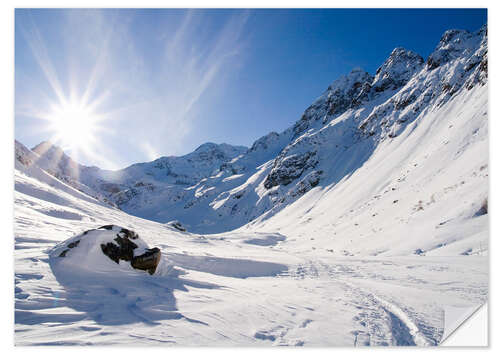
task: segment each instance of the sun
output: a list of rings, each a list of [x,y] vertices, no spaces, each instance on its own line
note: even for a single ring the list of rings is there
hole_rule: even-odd
[[[108,153],[105,143],[102,136],[105,135],[112,135],[113,131],[106,123],[111,119],[112,112],[104,112],[97,109],[103,101],[104,96],[98,97],[92,101],[88,101],[88,95],[77,96],[74,92],[67,97],[60,95],[57,102],[49,102],[47,107],[36,116],[46,122],[36,129],[48,134],[47,140],[60,148],[74,160],[83,164],[93,165],[97,163],[110,167],[115,167],[113,162],[105,157],[104,152]]]
[[[95,141],[97,132],[99,128],[98,125],[99,118],[90,108],[79,102],[75,101],[71,101],[61,103],[53,107],[51,112],[47,117],[49,124],[49,130],[54,133],[53,140],[67,148],[75,150],[84,149],[89,146]]]

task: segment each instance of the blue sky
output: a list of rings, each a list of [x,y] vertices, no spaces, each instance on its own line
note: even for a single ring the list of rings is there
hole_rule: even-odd
[[[438,10],[415,9],[395,10],[380,9],[278,10],[185,10],[181,9],[141,10],[33,10],[17,9],[15,19],[15,138],[30,147],[48,138],[58,142],[57,131],[50,122],[62,103],[83,102],[84,112],[100,118],[92,133],[92,140],[73,138],[58,143],[81,162],[106,168],[120,168],[136,162],[152,160],[160,156],[186,154],[207,141],[250,146],[255,140],[271,131],[282,131],[294,123],[311,102],[323,92],[332,81],[358,66],[373,74],[394,48],[400,46],[413,50],[426,58],[433,50],[445,29],[456,28],[474,31],[487,22],[485,10],[446,9]]]

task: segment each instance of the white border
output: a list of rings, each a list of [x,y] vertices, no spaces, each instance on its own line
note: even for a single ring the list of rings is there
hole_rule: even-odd
[[[336,1],[314,0],[303,1],[265,0],[242,1],[200,0],[170,1],[148,0],[115,0],[35,1],[2,1],[0,7],[0,21],[3,50],[0,57],[2,76],[1,106],[2,114],[0,137],[1,148],[0,152],[2,172],[0,188],[2,205],[1,218],[3,237],[1,266],[3,289],[1,308],[2,316],[1,332],[3,352],[7,354],[47,356],[65,355],[69,353],[78,355],[110,353],[106,348],[73,348],[69,347],[29,348],[13,347],[13,272],[13,230],[12,219],[13,185],[12,170],[13,166],[14,112],[14,7],[148,7],[152,8],[165,7],[201,7],[205,8],[236,7],[266,8],[281,7],[379,7],[488,7],[489,55],[490,120],[491,194],[490,204],[491,220],[490,246],[493,253],[495,249],[498,229],[496,205],[498,196],[494,181],[498,176],[497,162],[499,154],[497,138],[498,100],[490,100],[496,98],[498,54],[497,47],[498,39],[496,2],[492,1],[468,1],[458,0],[450,1],[422,0],[417,2],[385,1],[372,2],[351,0],[347,1]],[[356,349],[342,348],[300,349],[280,348],[276,349],[232,348],[178,348],[171,350],[161,349],[158,353],[174,353],[178,355],[202,355],[233,356],[235,352],[239,355],[269,354],[290,356],[303,353],[329,356],[333,353],[382,355],[402,352],[401,348],[378,348]],[[494,321],[497,316],[494,300],[497,295],[497,287],[495,280],[498,264],[491,252],[490,288],[490,325],[490,348],[479,350],[488,353],[495,353]],[[471,323],[463,325],[457,338],[461,345],[477,345],[477,326],[485,326],[488,322],[486,313],[478,313]],[[475,348],[430,348],[424,353],[452,353],[454,357],[474,353]],[[130,356],[151,351],[128,347],[113,347],[113,351],[125,356]],[[422,349],[405,348],[404,355],[424,352]]]

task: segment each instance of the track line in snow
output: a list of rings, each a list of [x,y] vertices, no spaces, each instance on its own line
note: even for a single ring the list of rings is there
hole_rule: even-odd
[[[362,310],[354,319],[360,323],[362,329],[352,331],[355,346],[370,345],[405,345],[424,346],[433,345],[420,330],[414,321],[397,305],[373,293],[350,282],[345,281],[345,277],[351,277],[357,273],[351,269],[340,264],[331,265],[321,261],[311,261],[311,260],[292,268],[291,266],[287,275],[297,279],[312,279],[325,278],[342,286],[346,293],[352,294],[353,302]]]
[[[403,346],[425,346],[434,345],[424,335],[410,317],[397,305],[361,288],[356,287],[349,283],[343,283],[363,300],[360,302],[364,305],[369,304],[360,314],[357,319],[361,320],[361,325],[369,328],[379,324],[384,321],[388,328],[394,345]],[[355,347],[357,344],[360,336],[367,333],[363,331],[353,331],[355,338]],[[379,310],[379,314],[375,313],[368,315],[365,310],[370,309]],[[387,317],[384,319],[381,317],[380,312]],[[377,332],[380,331],[380,327],[376,327]],[[375,316],[376,322],[371,318]],[[371,345],[371,342],[367,344]]]
[[[382,307],[386,310],[394,323],[399,325],[403,328],[398,330],[401,331],[407,329],[412,338],[415,345],[420,346],[427,346],[431,345],[424,335],[421,332],[417,326],[407,314],[400,308],[396,305],[385,300],[375,294],[371,294],[374,300],[378,301]],[[398,342],[405,342],[402,340],[398,340]],[[393,336],[394,334],[394,327],[393,330]]]

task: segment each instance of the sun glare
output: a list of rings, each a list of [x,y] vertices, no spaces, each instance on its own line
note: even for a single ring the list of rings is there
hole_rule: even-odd
[[[97,124],[98,118],[92,111],[79,103],[71,102],[61,104],[54,108],[48,118],[50,123],[50,129],[54,134],[54,140],[61,143],[63,146],[75,149],[84,149],[91,144],[95,139],[96,132],[98,128]]]

